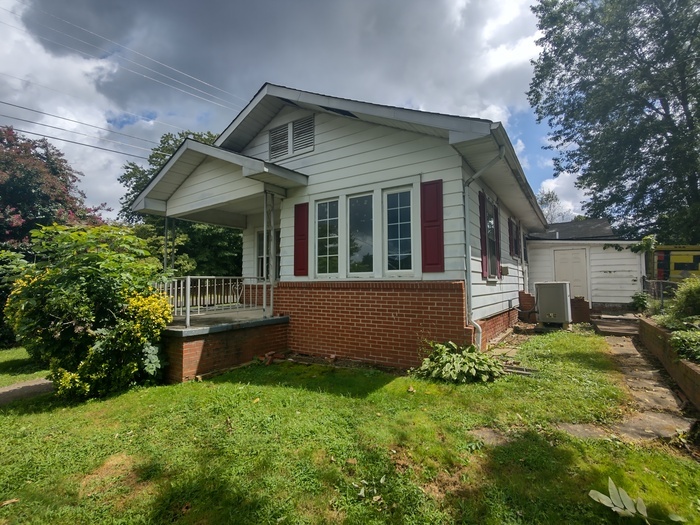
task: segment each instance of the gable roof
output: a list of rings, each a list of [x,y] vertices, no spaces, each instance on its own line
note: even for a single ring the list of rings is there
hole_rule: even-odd
[[[228,150],[241,151],[256,137],[283,107],[292,106],[315,112],[323,112],[385,126],[443,138],[461,155],[472,175],[488,164],[502,151],[504,157],[488,169],[481,178],[530,231],[544,231],[546,221],[529,184],[513,147],[501,123],[482,119],[436,113],[384,105],[330,96],[266,83],[219,137],[214,145]]]
[[[545,232],[532,234],[529,236],[533,239],[568,240],[616,240],[620,238],[615,235],[609,222],[607,219],[588,219],[582,220],[550,224]]]

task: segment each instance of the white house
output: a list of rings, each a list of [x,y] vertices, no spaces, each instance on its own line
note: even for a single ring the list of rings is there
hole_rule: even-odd
[[[332,355],[398,366],[413,366],[420,361],[418,349],[424,339],[485,343],[517,320],[518,292],[528,289],[528,266],[524,259],[525,235],[545,231],[546,222],[506,132],[501,123],[355,101],[265,84],[211,147],[187,139],[132,205],[134,211],[240,228],[243,232],[243,276],[270,276],[274,293],[273,314],[289,316],[287,347],[295,351],[326,356]]]

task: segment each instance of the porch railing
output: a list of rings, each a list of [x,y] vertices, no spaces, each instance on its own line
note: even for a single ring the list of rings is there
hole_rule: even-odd
[[[185,276],[172,279],[157,286],[160,291],[166,294],[173,309],[173,316],[185,316],[185,325],[189,328],[191,316],[214,311],[247,310],[271,307],[270,286],[263,278],[252,277],[192,276]]]

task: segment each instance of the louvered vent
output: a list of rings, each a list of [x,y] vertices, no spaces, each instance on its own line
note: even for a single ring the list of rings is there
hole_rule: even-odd
[[[269,130],[269,158],[273,159],[285,156],[288,154],[288,126],[286,123],[285,125]]]
[[[296,153],[302,150],[313,148],[314,144],[314,115],[310,115],[310,116],[293,122],[292,129],[293,127],[293,151]]]

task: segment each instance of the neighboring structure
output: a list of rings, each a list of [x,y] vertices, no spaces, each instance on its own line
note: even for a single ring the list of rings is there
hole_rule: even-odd
[[[527,241],[527,248],[530,268],[529,291],[534,294],[535,282],[560,281],[570,281],[571,298],[582,297],[594,308],[620,307],[630,304],[634,293],[642,291],[643,279],[645,272],[644,258],[642,253],[634,253],[629,249],[638,242],[619,240],[613,233],[609,223],[606,219],[589,219],[549,225],[547,232],[530,234]]]
[[[650,275],[650,279],[679,282],[692,276],[696,276],[700,277],[700,245],[657,245],[651,257],[651,264],[648,263],[651,270]]]
[[[518,292],[528,288],[528,272],[524,254],[524,235],[545,231],[545,221],[506,132],[500,123],[360,102],[266,84],[211,147],[187,139],[132,205],[134,211],[240,228],[243,232],[243,276],[271,277],[273,314],[289,316],[287,347],[295,351],[404,367],[419,364],[422,339],[485,343],[517,320]]]

